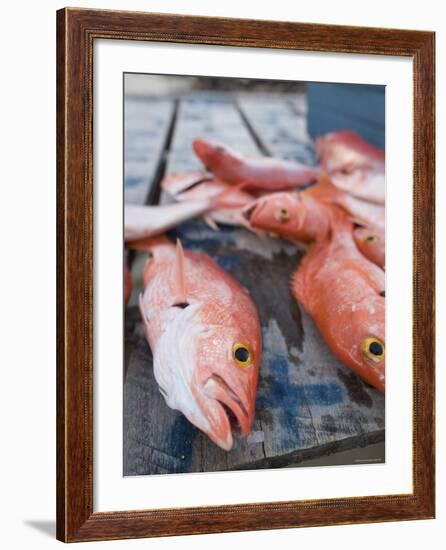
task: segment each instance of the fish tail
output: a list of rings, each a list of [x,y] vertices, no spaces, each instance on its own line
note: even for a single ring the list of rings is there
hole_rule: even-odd
[[[203,216],[203,220],[212,230],[217,232],[220,231],[219,227],[217,223],[210,215],[206,214],[204,215]]]

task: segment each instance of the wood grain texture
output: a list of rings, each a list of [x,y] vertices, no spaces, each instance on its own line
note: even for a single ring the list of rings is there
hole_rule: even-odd
[[[212,18],[93,10],[65,9],[57,13],[57,119],[57,178],[57,317],[58,321],[57,366],[57,538],[66,541],[97,540],[198,533],[204,533],[426,518],[434,517],[434,167],[434,33],[415,31]],[[178,42],[388,55],[404,55],[414,59],[414,362],[413,366],[414,384],[413,493],[409,495],[391,495],[371,497],[178,509],[93,513],[92,455],[93,449],[92,381],[93,368],[92,355],[92,242],[93,187],[92,170],[92,93],[93,41],[97,38]]]
[[[144,204],[148,198],[147,194],[165,161],[163,157],[165,145],[171,128],[171,123],[174,111],[174,102],[167,100],[147,101],[131,98],[125,101],[124,118],[130,122],[131,132],[127,131],[128,126],[124,128],[124,199],[127,204]]]
[[[309,165],[314,165],[316,160],[313,145],[307,131],[306,117],[296,109],[290,100],[285,101],[279,97],[274,100],[266,98],[244,98],[237,101],[242,116],[259,138],[263,150],[266,155],[272,156]]]

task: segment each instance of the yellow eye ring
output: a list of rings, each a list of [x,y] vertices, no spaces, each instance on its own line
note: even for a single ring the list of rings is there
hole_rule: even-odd
[[[247,345],[243,343],[236,343],[233,347],[232,352],[234,360],[238,365],[243,367],[247,367],[251,366],[253,359],[253,353]]]
[[[283,207],[278,207],[275,212],[275,218],[277,222],[282,223],[287,222],[290,218],[289,210]]]
[[[384,343],[380,340],[374,337],[370,337],[365,339],[362,344],[362,350],[366,357],[374,362],[379,362],[383,360],[385,356],[385,347]]]
[[[377,238],[373,235],[368,235],[364,240],[365,243],[371,243],[375,241],[376,239]]]

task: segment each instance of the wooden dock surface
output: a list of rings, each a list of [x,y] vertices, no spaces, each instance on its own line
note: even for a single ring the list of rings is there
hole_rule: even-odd
[[[259,309],[263,336],[263,351],[256,405],[256,414],[250,438],[237,440],[231,452],[222,451],[178,412],[167,407],[154,379],[151,352],[143,334],[136,298],[142,289],[141,275],[146,256],[140,252],[132,258],[133,293],[125,317],[124,438],[124,475],[135,475],[282,467],[342,450],[351,449],[384,440],[385,398],[340,363],[323,342],[311,319],[290,295],[289,280],[304,254],[303,250],[281,239],[261,240],[246,229],[224,226],[216,233],[201,220],[197,219],[181,225],[170,233],[172,238],[180,237],[185,247],[206,252],[250,291]],[[306,130],[304,97],[291,96],[236,96],[195,93],[171,100],[160,101],[154,106],[153,101],[127,98],[125,106],[125,197],[127,202],[165,201],[157,188],[162,175],[200,168],[200,163],[192,153],[191,142],[195,137],[210,137],[226,143],[245,154],[254,155],[272,155],[311,164],[315,162],[313,146]]]

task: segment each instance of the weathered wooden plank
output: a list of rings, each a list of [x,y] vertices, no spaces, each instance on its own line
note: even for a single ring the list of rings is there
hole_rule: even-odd
[[[169,100],[151,99],[138,99],[126,98],[124,106],[124,190],[126,203],[141,204],[145,203],[152,183],[156,177],[157,171],[160,165],[174,110],[174,102]]]
[[[166,173],[174,173],[205,168],[193,153],[192,148],[192,140],[199,137],[211,139],[229,144],[237,150],[248,155],[259,154],[258,149],[249,133],[232,101],[228,101],[223,98],[216,101],[210,96],[201,95],[194,99],[192,97],[180,100],[177,114],[177,118],[167,162]]]
[[[237,103],[246,121],[258,137],[266,154],[287,160],[299,161],[310,165],[315,163],[314,149],[306,127],[306,119],[301,110],[295,107],[292,100],[296,101],[293,94],[291,99],[276,96],[272,98],[258,97],[249,97],[239,98]]]

